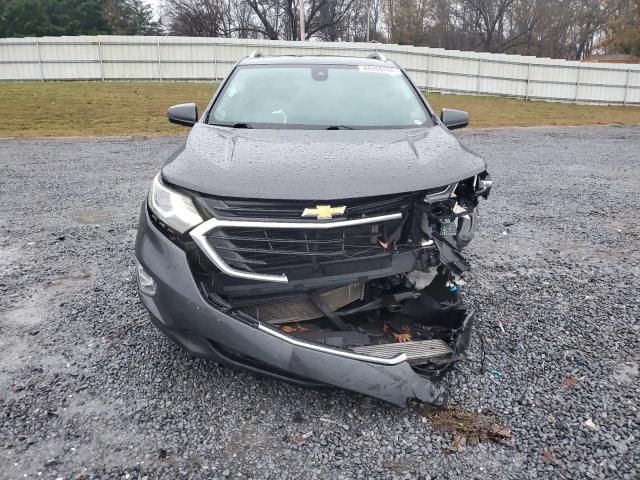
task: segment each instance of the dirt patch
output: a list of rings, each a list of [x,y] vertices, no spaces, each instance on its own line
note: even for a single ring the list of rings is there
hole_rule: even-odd
[[[476,445],[480,443],[489,441],[508,446],[514,446],[514,442],[509,428],[501,425],[495,415],[491,414],[483,414],[466,411],[454,407],[450,407],[443,410],[436,410],[431,408],[427,408],[422,411],[423,415],[431,419],[434,426],[441,431],[451,432],[455,435],[451,444],[448,449],[453,452],[459,452],[464,451],[466,445]]]

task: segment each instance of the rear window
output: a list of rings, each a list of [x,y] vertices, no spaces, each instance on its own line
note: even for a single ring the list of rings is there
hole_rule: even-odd
[[[237,67],[226,83],[207,117],[210,124],[256,128],[347,128],[359,129],[382,128],[413,128],[423,126],[432,126],[429,113],[413,87],[400,69],[394,67],[327,65],[254,65]]]

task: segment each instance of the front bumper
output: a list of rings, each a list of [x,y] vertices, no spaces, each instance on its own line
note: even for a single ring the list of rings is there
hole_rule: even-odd
[[[217,309],[203,297],[190,270],[185,252],[169,240],[152,224],[145,203],[142,209],[135,250],[137,259],[156,284],[156,293],[152,296],[140,293],[141,300],[159,329],[193,355],[212,359],[221,363],[239,366],[270,376],[306,385],[328,385],[356,391],[403,407],[410,398],[439,406],[446,404],[447,394],[445,388],[419,375],[402,358],[378,359],[295,339],[259,322],[246,322],[228,315]]]

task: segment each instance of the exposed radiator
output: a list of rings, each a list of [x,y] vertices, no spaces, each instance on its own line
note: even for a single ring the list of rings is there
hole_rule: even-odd
[[[243,306],[239,310],[261,321],[272,324],[278,324],[302,321],[320,318],[323,314],[311,301],[304,297],[297,297],[291,299],[253,305]],[[325,304],[334,311],[362,298],[364,293],[364,282],[357,282],[352,284],[325,292],[317,295],[322,301]]]

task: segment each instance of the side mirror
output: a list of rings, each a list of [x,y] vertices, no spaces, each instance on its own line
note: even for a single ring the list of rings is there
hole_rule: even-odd
[[[198,114],[197,105],[194,103],[186,103],[172,106],[169,108],[167,114],[169,122],[185,126],[193,126],[197,122]]]
[[[448,109],[444,108],[441,113],[441,120],[444,125],[450,130],[452,130],[466,127],[469,123],[469,114],[464,111],[452,109]]]

